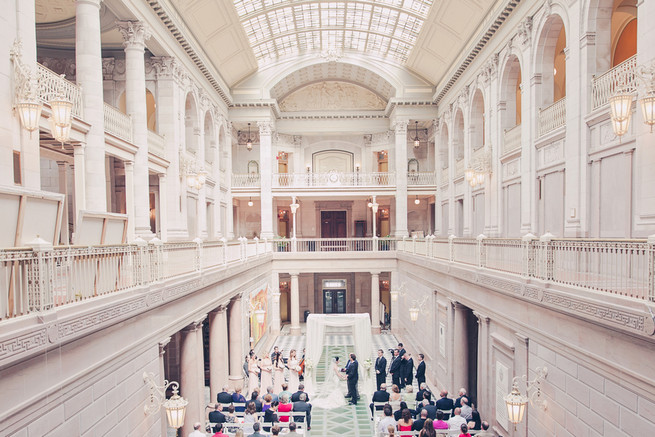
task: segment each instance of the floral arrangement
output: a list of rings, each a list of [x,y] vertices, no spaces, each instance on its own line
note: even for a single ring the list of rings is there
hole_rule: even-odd
[[[373,364],[371,359],[369,358],[364,361],[363,365],[366,371],[370,370]]]
[[[311,370],[313,369],[314,365],[313,361],[308,359],[305,360],[305,365],[306,369]]]

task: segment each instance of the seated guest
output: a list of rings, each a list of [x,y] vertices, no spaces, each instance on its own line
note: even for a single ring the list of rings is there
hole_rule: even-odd
[[[412,417],[416,416],[416,411],[412,410],[413,409],[408,409],[407,403],[405,401],[401,401],[399,405],[399,409],[398,410],[394,412],[394,417],[396,421],[399,421],[402,416],[402,411],[407,408],[409,412]]]
[[[272,401],[279,401],[278,395],[274,393],[273,392],[274,388],[271,386],[269,386],[265,389],[267,390],[267,394],[270,394],[272,398]]]
[[[454,415],[448,420],[449,430],[459,430],[462,424],[466,424],[466,419],[464,419],[461,415],[461,409],[459,408],[455,408],[454,413]]]
[[[283,391],[279,393],[278,397],[278,401],[280,401],[280,399],[283,395],[287,395],[287,400],[291,399],[292,394],[288,391],[288,383],[283,383],[282,386]]]
[[[466,394],[466,389],[464,388],[460,388],[458,392],[458,396],[455,402],[454,406],[457,408],[461,407],[461,398],[465,396]]]
[[[436,437],[436,432],[433,425],[433,421],[432,420],[428,418],[424,423],[423,429],[419,432],[419,437]]]
[[[227,420],[226,419],[225,415],[221,412],[222,410],[222,404],[218,403],[216,403],[214,407],[214,411],[211,411],[208,416],[209,422],[212,423],[223,423]]]
[[[291,409],[295,412],[305,412],[307,419],[307,430],[311,430],[311,413],[312,405],[307,402],[307,393],[301,393],[298,401],[293,403],[293,408]],[[294,416],[294,422],[304,422],[304,418],[301,416],[297,416],[299,417]]]
[[[380,434],[386,432],[388,426],[392,425],[395,429],[396,422],[392,415],[392,407],[388,404],[383,407],[383,417],[380,421],[377,430]]]
[[[430,391],[427,390],[423,392],[423,396],[424,400],[427,400],[430,405],[434,405],[435,403],[435,402],[431,400],[432,395]]]
[[[445,415],[442,411],[437,411],[436,415],[436,419],[434,422],[434,426],[435,430],[445,430],[449,429],[449,427],[448,423],[443,420]]]
[[[468,398],[466,397],[462,397],[460,401],[461,403],[461,414],[467,421],[472,420],[472,409],[468,404]]]
[[[227,404],[232,403],[232,396],[229,392],[229,387],[224,385],[222,389],[223,391],[217,394],[217,401],[218,403]]]
[[[212,437],[228,437],[226,433],[225,435],[222,431],[223,427],[222,423],[217,423],[213,428],[214,435],[213,433]]]
[[[280,428],[276,425],[271,428],[271,431],[270,431],[273,436],[278,436],[280,432]]]
[[[435,405],[437,409],[445,411],[452,411],[454,407],[454,402],[452,399],[448,398],[448,391],[443,389],[440,393],[440,399],[436,401]]]
[[[469,430],[480,430],[481,428],[481,419],[480,415],[475,406],[475,404],[472,404],[472,413],[471,411],[472,416],[471,421],[470,419],[467,425],[468,425]]]
[[[292,411],[293,407],[291,403],[289,403],[289,397],[285,394],[280,396],[280,403],[278,406],[278,412],[281,413],[287,413]],[[280,416],[280,422],[289,422],[289,416]]]
[[[227,411],[225,414],[225,419],[226,417],[225,423],[228,424],[232,423],[236,423],[236,421],[235,408],[233,404],[230,404],[227,409]],[[238,428],[225,425],[225,432],[233,432],[237,430]]]
[[[420,414],[420,418],[416,419],[413,424],[412,427],[412,431],[419,431],[423,429],[424,423],[428,418],[428,414],[426,409],[421,409]]]
[[[434,421],[436,418],[437,409],[436,406],[430,404],[428,399],[424,399],[422,403],[420,408],[425,409],[428,413],[428,418],[429,418]]]
[[[415,400],[414,399],[413,386],[409,385],[405,387],[405,392],[402,396],[402,400],[406,402],[410,402]]]
[[[273,400],[271,395],[267,393],[264,397],[264,401],[262,405],[262,412],[264,412],[269,409]]]
[[[392,426],[390,424],[387,428],[387,431],[388,437],[395,437],[395,428]]]
[[[245,405],[246,400],[244,396],[241,393],[242,389],[239,387],[237,387],[232,395],[232,402],[235,403],[244,403]],[[237,406],[239,407],[235,407],[235,411],[240,412],[246,411],[245,410],[245,406]]]
[[[264,437],[264,435],[260,433],[261,425],[257,422],[252,425],[253,429],[253,433],[248,436],[249,437]]]
[[[290,432],[286,434],[286,437],[299,437],[304,435],[296,431],[297,427],[296,423],[292,422],[289,425],[289,430]]]
[[[415,397],[416,402],[422,402],[422,401],[424,398],[424,392],[429,391],[426,383],[421,383],[419,389],[416,394],[416,399]]]
[[[481,426],[482,432],[476,434],[477,437],[495,437],[495,433],[491,431],[489,431],[489,423],[485,421],[481,421]]]
[[[398,431],[412,431],[413,420],[409,409],[405,408],[403,408],[401,414],[401,418],[397,423]]]
[[[395,384],[393,384],[392,387],[392,391],[390,395],[390,401],[394,402],[399,401],[400,401],[402,396],[400,392],[400,388]]]
[[[264,426],[264,431],[270,432],[272,424],[278,422],[278,418],[277,414],[278,402],[274,400],[266,410],[265,410],[263,418]],[[265,425],[269,424],[269,426]]]
[[[304,393],[304,383],[303,385],[302,383],[298,385],[298,391],[292,394],[291,398],[291,402],[298,402],[299,400],[300,394]],[[309,402],[309,397],[307,394],[307,402]]]
[[[371,414],[373,417],[374,413],[373,409],[375,402],[388,402],[390,398],[390,394],[387,392],[385,383],[380,384],[380,390],[374,392],[370,406]],[[384,407],[378,406],[375,410],[380,410]]]
[[[251,395],[251,399],[250,401],[254,403],[257,412],[262,412],[262,402],[258,399],[259,397],[259,393],[258,389],[254,389]]]
[[[247,404],[244,417],[243,424],[243,429],[245,434],[248,435],[252,434],[254,431],[253,425],[258,421],[256,414],[257,413],[255,403],[251,401]]]
[[[471,437],[471,434],[468,432],[468,428],[466,424],[462,424],[460,428],[461,434],[460,432],[459,437]]]

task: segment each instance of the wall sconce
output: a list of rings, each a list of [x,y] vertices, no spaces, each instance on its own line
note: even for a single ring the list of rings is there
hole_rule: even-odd
[[[404,289],[405,287],[405,283],[403,282],[398,290],[394,290],[390,291],[390,294],[392,302],[397,302],[399,297],[405,295]]]
[[[359,163],[358,163],[356,164],[355,165],[355,171],[358,172],[360,171],[361,167]]]
[[[526,375],[514,377],[511,393],[504,397],[508,412],[509,421],[514,424],[514,428],[516,432],[516,425],[522,421],[528,401],[532,406],[537,406],[545,410],[547,409],[547,401],[540,398],[541,391],[540,386],[541,382],[546,378],[548,372],[546,367],[539,367],[535,369],[537,376],[532,380],[528,380]],[[522,395],[517,387],[520,380],[526,381],[526,392],[527,396]]]
[[[640,65],[636,68],[634,73],[644,89],[643,96],[639,101],[644,119],[644,123],[648,125],[652,134],[655,123],[655,61],[649,66]],[[620,137],[628,132],[631,113],[633,90],[631,86],[627,86],[617,91],[609,100],[612,124],[615,134]]]
[[[62,144],[62,150],[65,144],[70,138],[71,124],[65,125],[59,125],[55,123],[54,117],[50,117],[48,120],[50,128],[51,133],[54,139]]]
[[[295,203],[290,204],[291,213],[295,215],[300,205],[298,203],[294,202]]]
[[[416,322],[420,313],[428,314],[425,308],[425,303],[426,305],[429,296],[425,296],[419,300],[413,300],[411,305],[409,309],[409,314],[411,322]]]
[[[272,292],[272,299],[274,304],[278,304],[280,302],[280,298],[281,294],[279,290],[277,288],[276,290]]]
[[[163,386],[158,386],[155,381],[153,373],[143,372],[143,379],[150,391],[146,405],[144,407],[144,411],[146,415],[156,414],[163,406],[165,410],[169,427],[177,429],[183,426],[185,416],[186,408],[188,401],[178,395],[179,386],[179,382],[165,380]],[[174,392],[170,399],[165,398],[166,391],[170,386]]]
[[[310,165],[306,165],[306,172],[309,173],[311,172],[311,167]]]

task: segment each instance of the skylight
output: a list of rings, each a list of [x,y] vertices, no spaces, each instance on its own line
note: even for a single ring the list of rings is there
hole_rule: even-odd
[[[406,62],[434,0],[368,0],[346,1],[304,0],[234,0],[234,5],[248,37],[255,56],[261,65],[283,57],[313,52],[324,53],[335,53],[351,51],[363,52],[383,57],[390,57],[401,62]]]

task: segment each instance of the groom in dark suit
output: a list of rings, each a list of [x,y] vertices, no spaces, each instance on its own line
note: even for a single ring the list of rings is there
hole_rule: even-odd
[[[358,398],[357,386],[358,380],[358,363],[356,360],[356,356],[354,353],[350,355],[350,362],[346,369],[348,390],[348,394],[351,399],[349,403],[356,406]]]
[[[381,348],[378,351],[378,357],[376,360],[375,364],[376,380],[377,390],[380,390],[381,385],[385,383],[386,379],[387,371],[386,372],[387,361],[384,356],[384,352]]]

